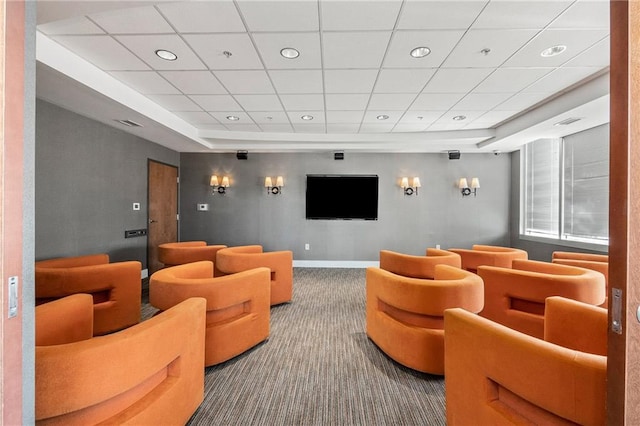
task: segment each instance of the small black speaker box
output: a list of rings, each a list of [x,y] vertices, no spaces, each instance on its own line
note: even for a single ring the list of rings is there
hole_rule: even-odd
[[[334,155],[334,160],[344,160],[344,153],[342,152],[335,152]]]
[[[237,152],[236,156],[238,160],[247,160],[248,158],[248,151],[237,151]]]
[[[448,156],[449,160],[455,160],[460,159],[461,156],[460,151],[448,151]]]

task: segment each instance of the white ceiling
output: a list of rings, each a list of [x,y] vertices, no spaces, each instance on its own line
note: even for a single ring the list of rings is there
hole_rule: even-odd
[[[546,1],[499,0],[443,1],[421,0],[312,0],[107,1],[38,1],[37,97],[183,152],[230,151],[245,149],[254,151],[345,150],[414,152],[438,152],[454,149],[469,152],[509,151],[538,138],[570,134],[608,121],[609,2],[604,0]],[[560,44],[567,47],[559,56],[541,57],[541,51]],[[165,62],[154,54],[157,49],[171,50],[179,59]],[[412,58],[408,52],[422,45],[432,50],[425,58]],[[297,59],[285,59],[279,51],[290,46],[301,52]],[[115,122],[119,119],[130,119],[145,126],[132,129]],[[568,126],[552,125],[569,116],[582,119]]]

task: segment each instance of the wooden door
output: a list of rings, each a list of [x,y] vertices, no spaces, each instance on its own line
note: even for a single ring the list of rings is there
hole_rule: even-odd
[[[162,268],[163,264],[158,261],[157,250],[159,244],[177,241],[178,219],[178,168],[173,166],[149,160],[148,165],[148,218],[147,259],[149,275]]]
[[[615,0],[610,2],[611,12],[610,26],[611,36],[610,179],[609,242],[609,325],[608,346],[607,423],[611,425],[640,425],[640,335],[640,319],[635,315],[640,305],[640,199],[635,193],[635,184],[640,181],[640,2]],[[617,303],[620,308],[620,319],[614,317]],[[613,297],[616,293],[620,296],[616,302]]]

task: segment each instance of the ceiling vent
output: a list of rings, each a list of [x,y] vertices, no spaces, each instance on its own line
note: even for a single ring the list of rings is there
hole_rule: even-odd
[[[554,126],[563,126],[568,125],[581,120],[581,118],[568,118],[566,119],[561,121],[554,124]]]
[[[138,123],[131,120],[125,119],[120,120],[116,119],[117,122],[126,126],[133,127],[144,127],[143,125]]]

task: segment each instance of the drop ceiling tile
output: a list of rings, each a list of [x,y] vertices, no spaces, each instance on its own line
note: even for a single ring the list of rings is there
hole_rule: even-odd
[[[57,42],[71,51],[103,70],[109,71],[122,70],[149,70],[148,66],[119,43],[109,36],[105,35],[88,35],[86,36],[57,36],[51,37]]]
[[[483,125],[492,126],[504,121],[513,116],[517,114],[520,111],[489,111],[474,120],[473,120],[472,124],[477,125]]]
[[[71,35],[104,34],[104,31],[86,17],[84,16],[74,18],[50,22],[44,24],[38,25],[37,28],[41,32],[50,36],[55,35]]]
[[[202,111],[202,109],[190,99],[186,96],[182,95],[148,95],[147,97],[161,106],[170,111]]]
[[[214,74],[231,94],[270,94],[275,92],[266,72],[261,70],[237,70],[235,71],[215,71]]]
[[[248,112],[249,116],[253,119],[253,121],[261,126],[261,128],[263,124],[271,125],[269,124],[289,124],[289,119],[286,113],[282,111],[261,111],[259,112]]]
[[[229,131],[236,132],[261,132],[261,129],[255,124],[248,123],[244,124],[245,123],[232,124],[228,123],[224,125]]]
[[[191,95],[190,98],[196,103],[201,106],[203,110],[208,111],[241,111],[242,109],[239,104],[235,101],[233,97],[229,95]]]
[[[178,35],[128,35],[124,36],[116,36],[116,39],[132,52],[156,70],[197,70],[206,68],[194,53],[184,42]],[[170,51],[177,55],[177,60],[171,61],[163,60],[154,53],[157,49],[162,49]]]
[[[327,133],[357,133],[360,127],[360,123],[356,124],[338,123],[327,123]]]
[[[392,130],[393,133],[407,133],[420,132],[426,130],[428,124],[414,123],[404,124],[398,123]]]
[[[474,93],[517,93],[553,70],[552,68],[500,68],[483,81],[474,89]]]
[[[575,29],[571,30],[547,29],[539,34],[535,39],[525,46],[507,61],[505,62],[504,66],[511,67],[553,67],[560,66],[607,36],[608,30],[579,30]],[[557,45],[562,45],[566,46],[566,50],[561,54],[551,57],[542,57],[540,52]]]
[[[373,89],[378,73],[378,69],[345,69],[343,70],[325,70],[324,75],[326,93],[354,93],[359,94],[366,93],[370,93]]]
[[[576,2],[571,6],[559,17],[555,21],[551,23],[550,28],[601,28],[608,29],[610,25],[610,2],[601,0],[582,0]]]
[[[164,33],[172,34],[176,32],[173,29],[156,9],[151,6],[142,7],[126,8],[107,12],[89,15],[89,17],[101,27],[111,34],[146,34],[151,33],[155,34]]]
[[[480,1],[436,1],[410,0],[405,1],[398,25],[398,29],[466,29],[472,24],[487,2],[486,0]]]
[[[318,5],[316,1],[281,1],[269,2],[257,0],[242,0],[237,2],[246,23],[248,30],[254,32],[311,31],[316,31],[319,29],[318,18]]]
[[[181,111],[179,112],[175,112],[175,114],[189,123],[194,125],[207,124],[219,124],[217,120],[207,113],[205,112],[196,111],[192,112]]]
[[[289,118],[294,127],[300,124],[312,125],[313,124],[323,124],[323,126],[325,122],[324,111],[311,111],[307,110],[305,111],[288,111]],[[311,120],[303,120],[301,117],[306,115],[310,115],[314,118]]]
[[[464,31],[456,30],[440,30],[438,31],[397,31],[394,35],[384,61],[384,68],[432,68],[439,67],[465,33]],[[410,55],[411,50],[417,47],[428,47],[431,51],[430,55],[420,58],[415,58]]]
[[[509,93],[469,93],[455,105],[453,109],[461,110],[480,111],[484,111],[492,109],[504,101],[512,95]]]
[[[228,126],[233,125],[254,124],[251,118],[247,113],[243,112],[235,111],[231,110],[229,111],[218,111],[210,112],[211,115],[222,124],[228,127]],[[226,117],[238,117],[238,120],[231,120]]]
[[[411,106],[410,111],[446,111],[455,105],[465,94],[463,93],[423,93],[419,95]]]
[[[605,38],[564,64],[565,67],[587,67],[591,66],[600,67],[606,67],[610,65],[610,37]]]
[[[210,69],[215,70],[258,69],[263,69],[263,65],[247,33],[240,34],[188,34],[183,36],[187,43],[192,47],[195,52],[207,65]],[[224,52],[230,52],[230,56],[224,54]]]
[[[359,125],[362,119],[364,111],[326,111],[326,122],[329,123],[358,124]]]
[[[360,128],[359,133],[386,133],[391,132],[395,125],[394,123],[363,123]]]
[[[417,96],[414,94],[373,94],[370,99],[368,108],[376,110],[385,110],[389,111],[398,110],[405,111]]]
[[[397,123],[403,114],[403,111],[385,111],[367,110],[363,118],[363,123],[371,124],[384,125],[391,125],[391,127]],[[383,120],[376,118],[380,116],[388,116],[388,118]]]
[[[283,94],[310,93],[323,93],[322,78],[322,70],[271,70],[269,74],[278,93]]]
[[[425,93],[465,93],[470,91],[491,73],[494,69],[482,68],[440,68],[429,82],[423,91]]]
[[[549,97],[549,93],[518,93],[513,96],[494,108],[495,111],[522,111],[540,102]]]
[[[210,71],[163,71],[159,73],[172,84],[185,94],[227,94],[227,91],[213,75]]]
[[[319,33],[255,33],[253,39],[267,69],[298,69],[305,68],[309,69],[321,67],[320,40]],[[287,59],[280,54],[280,50],[287,47],[294,48],[301,53],[296,59]]]
[[[573,0],[565,0],[543,1],[491,1],[484,9],[477,19],[473,24],[472,28],[500,28],[523,29],[541,29],[546,26],[569,6],[570,6]]]
[[[133,89],[143,94],[180,94],[180,91],[178,90],[157,73],[152,71],[117,71],[109,73],[114,77],[127,85]]]
[[[381,64],[385,54],[390,37],[392,33],[388,31],[380,32],[346,32],[324,33],[322,41],[323,45],[323,58],[325,68],[333,69],[350,68],[378,68]]]
[[[497,30],[469,30],[442,65],[448,67],[455,67],[494,68],[499,66],[503,63],[527,42],[537,34],[538,30],[516,30],[501,29]],[[489,53],[483,53],[483,49],[489,49]]]
[[[324,110],[324,99],[322,94],[281,94],[280,98],[284,106],[288,110]]]
[[[275,133],[292,133],[293,129],[291,125],[289,124],[259,124],[259,126],[262,130],[264,132]]]
[[[379,74],[374,91],[376,93],[413,93],[420,92],[429,80],[435,74],[436,69],[428,69],[382,69]]]
[[[276,95],[235,95],[235,99],[242,107],[246,111],[282,111],[283,109],[279,99]]]
[[[217,0],[215,1],[193,1],[164,3],[157,6],[158,8],[175,28],[178,32],[185,33],[205,33],[242,32],[246,31],[239,14],[232,0]]]
[[[327,110],[362,110],[366,109],[370,96],[369,94],[326,94],[325,97],[327,108]]]
[[[325,133],[325,125],[323,124],[301,124],[297,123],[293,125],[293,126],[296,133],[316,133],[321,134]]]
[[[524,92],[539,93],[547,93],[549,94],[558,92],[598,72],[599,68],[590,67],[578,68],[567,68],[563,67],[555,70],[525,89]]]
[[[322,0],[320,4],[321,8],[322,22],[322,27],[324,31],[348,31],[371,30],[392,30],[394,28],[402,2],[401,0],[345,0],[340,1],[330,0]]]
[[[408,125],[409,124],[421,125],[425,127],[437,120],[447,111],[407,111],[402,117],[399,121],[398,124]]]

